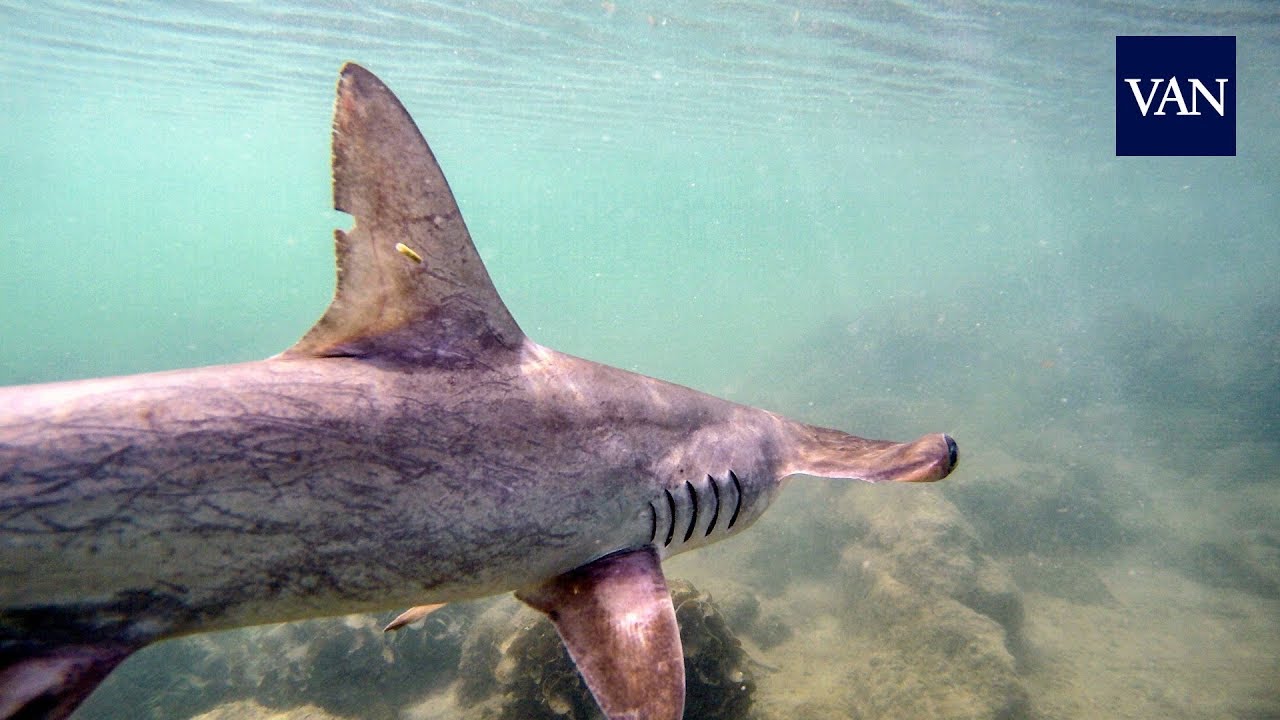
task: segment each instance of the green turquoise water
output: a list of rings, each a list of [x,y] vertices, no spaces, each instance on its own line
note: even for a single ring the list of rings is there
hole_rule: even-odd
[[[999,4],[941,10],[927,5],[863,10],[730,2],[699,11],[622,4],[611,14],[597,4],[425,4],[354,11],[336,6],[157,3],[5,3],[2,227],[10,258],[0,269],[6,341],[0,352],[0,378],[20,382],[260,357],[291,343],[324,306],[331,286],[329,231],[346,220],[328,209],[328,126],[336,68],[350,58],[382,74],[410,108],[437,152],[501,290],[531,334],[547,343],[696,384],[713,384],[833,313],[861,314],[908,294],[1009,279],[1056,279],[1061,294],[1108,292],[1215,313],[1266,291],[1278,247],[1268,237],[1275,215],[1275,20],[1265,4],[1218,12],[1058,10]],[[1146,160],[1114,158],[1110,76],[1115,33],[1232,32],[1240,35],[1240,158]],[[1063,298],[1028,298],[1027,316]]]
[[[328,131],[337,69],[351,59],[381,75],[414,116],[442,164],[492,276],[522,327],[544,345],[874,437],[947,430],[960,440],[965,460],[948,496],[974,517],[994,556],[1021,557],[980,489],[997,456],[1094,465],[1091,482],[1138,489],[1150,505],[1102,493],[1108,522],[1142,528],[1152,546],[1186,541],[1187,550],[1152,556],[1209,590],[1252,591],[1265,615],[1280,597],[1280,319],[1280,18],[1272,2],[1196,3],[763,3],[500,2],[347,3],[0,2],[0,383],[15,384],[257,359],[289,347],[320,314],[332,293],[332,230],[350,219],[330,209]],[[1119,34],[1230,34],[1238,37],[1237,158],[1116,158],[1114,150],[1114,37]],[[1205,544],[1243,548],[1246,580],[1213,574],[1235,561],[1190,561]],[[1102,526],[1081,528],[1082,547],[1099,566],[1112,567],[1088,542]],[[1272,663],[1251,670],[1261,688],[1277,667]],[[1280,636],[1265,624],[1264,647]]]

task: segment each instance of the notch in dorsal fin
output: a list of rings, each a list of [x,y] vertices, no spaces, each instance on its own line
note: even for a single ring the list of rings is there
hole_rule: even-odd
[[[333,123],[333,173],[335,209],[349,213],[355,221],[351,231],[336,230],[337,282],[334,300],[317,324],[283,356],[357,356],[425,364],[472,364],[483,361],[482,356],[518,346],[524,336],[500,298],[474,246],[451,191],[427,143],[398,99],[374,74],[350,62],[341,70]]]
[[[609,555],[532,588],[517,592],[516,597],[550,617],[598,704],[610,720],[679,720],[683,714],[685,686],[683,652],[674,610],[655,549],[648,547]]]

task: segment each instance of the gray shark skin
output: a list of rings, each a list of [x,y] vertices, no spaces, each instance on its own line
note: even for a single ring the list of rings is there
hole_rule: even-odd
[[[684,676],[678,629],[660,565],[662,558],[734,535],[756,521],[791,474],[883,481],[935,481],[956,466],[956,443],[939,433],[906,443],[869,440],[813,426],[542,347],[525,336],[498,297],[430,149],[397,98],[371,72],[348,63],[339,80],[333,132],[334,206],[354,217],[353,229],[336,232],[338,285],[330,308],[296,346],[268,360],[235,365],[0,389],[0,718],[65,718],[116,665],[136,649],[161,639],[224,628],[476,598],[510,591],[551,617],[604,712],[612,719],[674,720],[683,714]]]

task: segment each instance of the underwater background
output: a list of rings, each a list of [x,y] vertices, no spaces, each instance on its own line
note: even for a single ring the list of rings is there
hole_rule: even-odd
[[[0,2],[0,384],[19,384],[260,359],[292,345],[325,308],[333,289],[332,231],[351,220],[330,208],[329,127],[337,69],[348,59],[366,65],[398,94],[438,156],[496,286],[527,334],[548,346],[864,436],[904,439],[946,430],[961,444],[960,469],[937,487],[873,487],[798,478],[750,533],[667,563],[707,632],[712,706],[691,704],[687,717],[1280,718],[1280,7],[1272,2],[506,2]],[[388,639],[377,629],[391,616],[347,618],[172,641],[137,654],[77,713],[76,718],[309,717],[587,717],[568,675],[523,682],[515,671],[538,643],[509,598],[454,606]],[[1237,157],[1115,157],[1115,35],[1233,35],[1237,37]],[[515,686],[542,699],[536,706],[511,705]]]

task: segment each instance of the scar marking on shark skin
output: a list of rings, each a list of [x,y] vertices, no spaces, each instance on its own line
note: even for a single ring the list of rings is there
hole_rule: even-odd
[[[717,481],[708,473],[707,478],[712,490],[713,494],[714,503],[711,517],[703,537],[709,536],[714,529],[718,518],[720,507],[720,493]]]
[[[683,542],[688,542],[692,535],[696,525],[698,516],[698,497],[695,489],[691,482],[686,481],[686,486],[690,495],[691,507],[691,514],[687,530],[682,541]]]
[[[403,243],[396,243],[395,248],[398,252],[406,257],[415,263],[422,263],[423,261],[422,257],[415,251]]]
[[[731,515],[725,530],[732,529],[738,517],[742,502],[742,486],[736,474],[732,470],[728,473],[736,491],[736,499],[734,511]]]
[[[676,505],[675,500],[669,489],[664,489],[670,513],[670,523],[664,543],[664,547],[669,547],[674,537],[676,517]]]

